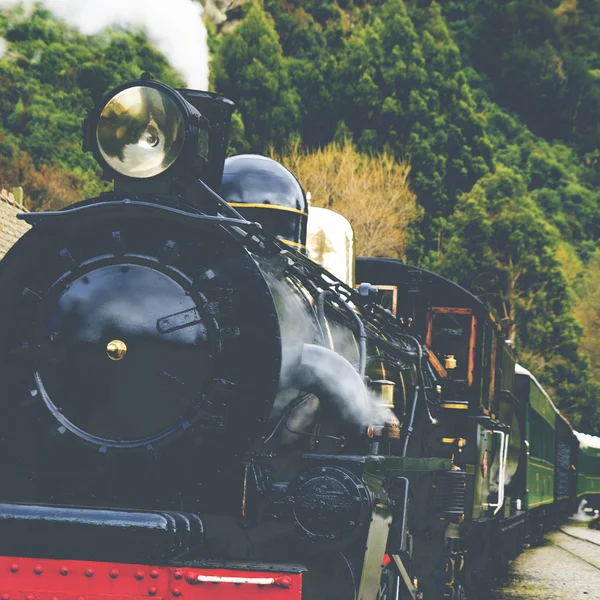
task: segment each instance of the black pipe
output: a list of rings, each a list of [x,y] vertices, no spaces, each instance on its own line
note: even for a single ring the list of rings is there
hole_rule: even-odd
[[[415,416],[418,397],[419,391],[419,386],[415,386],[415,391],[411,409],[411,414],[404,433],[404,442],[402,452],[400,456],[405,457],[407,452],[408,444],[410,438],[413,430],[413,425]]]
[[[324,290],[319,293],[317,297],[317,309],[322,328],[326,328],[325,313],[325,297],[330,295],[333,296],[334,300],[343,306],[353,319],[358,329],[359,341],[359,367],[358,371],[361,377],[364,378],[366,370],[367,344],[367,337],[364,325],[360,317],[344,299],[339,295],[330,290]]]

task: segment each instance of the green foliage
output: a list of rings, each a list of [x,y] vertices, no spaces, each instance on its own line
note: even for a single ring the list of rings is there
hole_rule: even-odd
[[[258,152],[273,144],[280,147],[295,130],[308,147],[320,147],[339,137],[340,130],[346,132],[363,152],[391,151],[398,156],[411,156],[412,184],[426,213],[422,223],[425,247],[412,246],[415,259],[434,249],[438,222],[451,214],[457,196],[488,172],[492,163],[492,150],[484,130],[484,120],[475,113],[475,103],[461,68],[460,56],[436,4],[419,11],[414,21],[401,0],[386,0],[380,6],[346,3],[343,10],[338,2],[281,2],[267,0],[264,7],[254,3],[245,20],[232,33],[221,40],[213,71],[215,88],[234,98],[240,108],[250,148]],[[267,11],[273,15],[275,29]]]
[[[560,238],[557,230],[545,221],[542,213],[529,192],[522,177],[507,167],[498,167],[495,173],[482,178],[471,190],[460,198],[449,226],[447,245],[439,266],[442,272],[485,299],[499,317],[508,337],[514,341],[525,362],[537,372],[563,408],[589,426],[594,416],[590,397],[589,366],[585,357],[578,349],[578,339],[582,331],[572,315],[573,306],[569,285],[557,256]],[[575,410],[570,394],[574,386],[586,394]]]
[[[560,139],[574,144],[580,149],[588,151],[596,149],[600,127],[600,5],[600,0],[564,0],[560,2],[550,2],[539,0],[522,0],[507,2],[492,0],[466,0],[449,2],[443,9],[458,33],[465,54],[479,70],[486,73],[494,84],[494,91],[496,98],[518,112],[533,131],[549,139]]]
[[[600,296],[600,250],[596,252],[585,266],[581,265],[572,269],[576,274],[578,280],[575,284],[576,298],[575,315],[583,327],[582,349],[587,353],[591,364],[591,374],[596,382],[600,380],[600,304],[598,300]],[[600,404],[589,403],[590,412],[595,409],[595,416],[592,411],[591,423],[598,423],[600,419]]]
[[[600,197],[588,165],[573,149],[560,142],[549,142],[534,134],[517,118],[489,100],[486,95],[476,92],[482,110],[486,115],[486,131],[495,149],[496,163],[509,167],[522,177],[532,197],[544,212],[544,218],[557,227],[563,237],[575,245],[583,257],[587,255],[600,234]]]
[[[214,82],[219,91],[233,94],[240,109],[234,147],[260,151],[269,146],[281,147],[292,134],[299,136],[308,150],[351,140],[362,153],[386,152],[411,163],[411,182],[424,216],[410,224],[409,259],[426,267],[442,271],[482,296],[501,319],[507,334],[514,339],[522,362],[533,368],[580,427],[600,427],[600,416],[594,407],[596,388],[574,311],[576,281],[570,278],[563,254],[585,262],[593,255],[600,230],[600,151],[598,147],[600,115],[600,0],[542,2],[538,0],[450,0],[439,5],[431,1],[374,0],[369,3],[356,0],[265,0],[263,5],[253,4],[244,22],[231,34],[219,37]],[[247,78],[267,64],[277,76],[277,85],[267,77],[257,82]],[[287,107],[287,119],[281,124],[280,108]],[[255,42],[263,39],[270,56]]]
[[[220,92],[234,100],[243,116],[245,136],[251,148],[258,151],[265,151],[270,144],[283,142],[294,131],[298,116],[298,97],[294,88],[290,86],[288,64],[284,59],[272,18],[256,3],[250,9],[245,19],[233,33],[222,41],[219,52],[212,66],[212,75],[215,86]]]
[[[138,78],[142,71],[148,71],[163,81],[177,85],[182,83],[168,65],[164,57],[154,50],[142,33],[111,30],[95,37],[86,37],[54,19],[48,11],[38,8],[28,18],[18,10],[0,16],[0,35],[8,41],[8,50],[0,60],[0,86],[3,92],[0,96],[0,179],[9,187],[22,185],[32,208],[57,208],[83,198],[95,195],[107,187],[100,180],[100,171],[93,156],[81,153],[81,135],[85,109],[112,87],[127,80]]]

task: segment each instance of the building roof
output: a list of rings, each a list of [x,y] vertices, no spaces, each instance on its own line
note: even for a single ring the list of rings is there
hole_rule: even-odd
[[[0,191],[0,260],[12,246],[30,227],[30,226],[23,221],[17,219],[17,214],[28,211],[23,205],[16,201],[13,194],[4,189]]]

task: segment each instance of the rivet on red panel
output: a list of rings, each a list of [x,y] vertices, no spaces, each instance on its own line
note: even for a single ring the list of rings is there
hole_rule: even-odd
[[[42,565],[41,564],[37,564],[34,568],[34,572],[39,575],[43,573],[44,569]]]
[[[6,593],[4,593],[3,595],[2,593],[1,600],[10,600],[10,595]]]
[[[140,570],[138,570],[137,572],[136,570],[135,577],[136,579],[141,580],[144,578],[144,571]]]
[[[12,563],[14,564],[11,564],[10,570],[14,573],[18,572],[19,568],[19,565],[16,563]]]
[[[26,596],[26,600],[36,600],[35,596],[33,594],[29,594]]]
[[[68,567],[66,566],[62,566],[59,571],[62,576],[64,576],[68,575],[69,571]]]
[[[177,579],[181,579],[182,577],[182,572],[180,570],[176,570],[174,573],[174,578]]]
[[[173,595],[177,597],[182,595],[180,588],[173,588],[172,593]]]
[[[85,572],[86,577],[88,577],[88,578],[93,576],[95,572],[94,569],[90,568],[87,568]]]
[[[148,590],[149,595],[153,596],[157,594],[157,588],[155,587],[149,587]]]
[[[286,588],[290,588],[292,585],[292,580],[290,577],[286,576],[281,576],[283,577],[275,578],[275,585]]]
[[[196,574],[192,572],[188,572],[187,574],[186,572],[186,579],[188,583],[195,583],[197,579],[197,578]]]
[[[119,570],[115,568],[116,569],[112,569],[109,574],[111,578],[116,579],[119,575]]]
[[[159,571],[156,569],[152,569],[150,572],[150,576],[153,578],[158,578],[159,576]]]

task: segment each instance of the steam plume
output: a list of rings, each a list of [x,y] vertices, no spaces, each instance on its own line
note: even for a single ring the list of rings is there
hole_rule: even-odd
[[[208,84],[208,53],[206,29],[202,18],[203,8],[199,3],[193,0],[102,0],[41,0],[41,4],[50,10],[59,18],[76,27],[85,35],[94,35],[110,25],[144,28],[150,40],[167,58],[172,66],[181,73],[189,87],[206,91]],[[30,10],[35,3],[30,0],[0,0],[0,8],[21,5]]]

